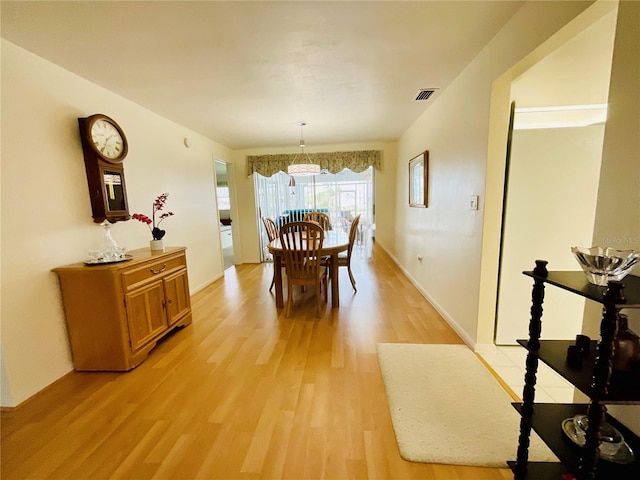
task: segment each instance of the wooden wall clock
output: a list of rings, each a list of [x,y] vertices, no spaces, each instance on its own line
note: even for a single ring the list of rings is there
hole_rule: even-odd
[[[94,222],[100,223],[106,219],[112,223],[130,218],[126,191],[123,162],[128,152],[128,143],[123,130],[114,120],[103,114],[96,114],[85,118],[78,118],[82,146]]]

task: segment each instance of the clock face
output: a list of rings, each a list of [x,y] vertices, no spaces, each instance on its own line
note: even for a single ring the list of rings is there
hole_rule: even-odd
[[[108,159],[119,159],[125,152],[124,140],[117,127],[106,119],[100,118],[93,123],[90,130],[91,140],[98,152]]]

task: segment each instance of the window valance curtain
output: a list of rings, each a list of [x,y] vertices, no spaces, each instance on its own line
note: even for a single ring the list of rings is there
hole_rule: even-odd
[[[330,152],[316,153],[310,153],[309,156],[312,162],[320,165],[320,168],[334,174],[339,172],[346,168],[358,173],[363,171],[372,166],[377,169],[381,169],[382,155],[382,151],[376,150],[366,150],[364,151]],[[247,175],[250,176],[254,173],[258,173],[263,176],[270,177],[274,174],[280,171],[287,172],[287,168],[293,161],[297,154],[276,154],[274,155],[267,155],[247,156]],[[302,163],[306,158],[299,157],[297,163]]]

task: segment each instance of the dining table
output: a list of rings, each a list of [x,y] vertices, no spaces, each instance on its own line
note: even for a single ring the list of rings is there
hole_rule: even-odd
[[[323,246],[319,253],[320,257],[330,257],[330,275],[332,308],[339,308],[338,257],[339,253],[348,250],[349,244],[349,238],[347,233],[341,231],[329,230],[324,232]],[[283,262],[283,247],[279,236],[268,244],[268,250],[273,255],[274,263],[274,281],[276,301],[276,306],[280,308],[284,307],[282,270]]]

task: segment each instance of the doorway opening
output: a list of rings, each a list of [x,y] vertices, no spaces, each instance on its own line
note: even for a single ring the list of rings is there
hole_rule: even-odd
[[[231,200],[228,175],[229,174],[226,162],[219,160],[215,160],[216,192],[218,210],[220,225],[220,236],[223,262],[223,266],[225,270],[229,268],[235,264],[233,252],[233,243],[231,209]]]
[[[531,281],[520,272],[533,269],[535,259],[547,260],[551,270],[574,270],[577,266],[569,248],[573,246],[590,245],[594,227],[609,86],[617,13],[614,9],[593,23],[511,82],[511,100],[515,101],[507,150],[508,155],[505,173],[505,184],[494,335],[495,345],[516,345],[517,338],[527,338],[529,318],[520,314],[530,301]],[[569,338],[581,331],[585,300],[558,289],[551,289],[545,295],[545,330],[547,338]]]

